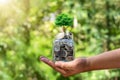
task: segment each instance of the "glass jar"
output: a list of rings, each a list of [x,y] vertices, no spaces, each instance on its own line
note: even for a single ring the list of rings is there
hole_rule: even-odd
[[[58,34],[53,42],[53,60],[56,61],[70,61],[74,59],[74,43],[72,35],[70,32],[66,32],[68,33],[60,33]]]

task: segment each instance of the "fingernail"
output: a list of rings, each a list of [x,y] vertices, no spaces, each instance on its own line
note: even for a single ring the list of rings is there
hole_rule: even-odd
[[[40,61],[42,58],[46,58],[44,56],[40,56]]]
[[[41,61],[45,59],[44,58],[40,58]]]
[[[42,61],[46,59],[44,57],[40,57],[41,62]]]
[[[44,56],[40,56],[40,58],[44,58]]]
[[[40,58],[40,60],[44,62],[48,62],[48,60],[44,57]]]

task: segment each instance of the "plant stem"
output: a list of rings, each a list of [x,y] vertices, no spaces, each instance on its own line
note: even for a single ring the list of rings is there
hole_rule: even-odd
[[[62,26],[63,32],[66,33],[66,27],[64,26]]]

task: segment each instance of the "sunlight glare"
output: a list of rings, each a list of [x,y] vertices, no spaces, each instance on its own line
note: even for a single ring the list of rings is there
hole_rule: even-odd
[[[10,0],[0,0],[0,5],[8,4]]]

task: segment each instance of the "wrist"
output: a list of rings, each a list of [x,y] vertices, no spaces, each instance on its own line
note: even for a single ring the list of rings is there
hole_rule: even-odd
[[[86,71],[91,71],[92,69],[91,62],[91,58],[87,57],[89,58],[86,58]]]
[[[91,71],[91,67],[89,58],[82,57],[81,59],[80,57],[80,63],[79,61],[80,65],[79,63],[80,72],[84,72]]]

